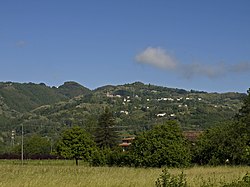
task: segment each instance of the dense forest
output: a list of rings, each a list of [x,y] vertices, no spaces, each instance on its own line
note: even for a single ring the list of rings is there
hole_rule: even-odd
[[[20,152],[20,145],[22,132],[22,128],[26,144],[37,142],[44,141],[41,144],[47,145],[47,152],[50,153],[56,150],[56,144],[62,137],[62,133],[76,125],[94,137],[100,132],[100,117],[104,114],[106,109],[108,109],[113,121],[111,126],[116,135],[117,144],[121,141],[122,137],[131,136],[138,136],[142,133],[155,129],[156,124],[163,124],[173,121],[180,127],[180,131],[202,131],[219,126],[231,120],[240,115],[239,110],[243,111],[243,101],[247,98],[247,94],[241,93],[209,93],[201,91],[162,87],[138,82],[122,85],[115,86],[109,85],[91,90],[75,82],[66,82],[62,85],[58,87],[50,87],[44,84],[3,82],[0,83],[0,153],[16,152]],[[200,160],[196,156],[194,159]],[[190,160],[191,156],[186,159]]]

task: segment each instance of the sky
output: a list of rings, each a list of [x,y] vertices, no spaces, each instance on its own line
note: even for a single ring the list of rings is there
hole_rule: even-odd
[[[45,83],[50,86],[60,86],[66,81],[75,81],[91,89],[109,84],[118,85],[138,81],[148,84],[152,84],[166,87],[213,92],[246,92],[250,87],[250,0],[244,0],[162,0],[48,0],[9,0],[0,2],[0,81]]]

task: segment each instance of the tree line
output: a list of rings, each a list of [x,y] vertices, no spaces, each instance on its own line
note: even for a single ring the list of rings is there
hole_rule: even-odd
[[[248,96],[244,99],[243,104],[236,116],[232,117],[232,121],[220,123],[205,131],[198,138],[195,142],[191,142],[185,138],[178,122],[169,120],[153,126],[151,129],[138,134],[129,147],[127,151],[123,151],[121,147],[118,146],[119,142],[119,137],[115,127],[116,123],[112,111],[106,107],[103,113],[99,116],[98,121],[97,128],[91,133],[78,126],[73,126],[63,131],[60,136],[56,141],[52,150],[52,141],[48,138],[35,135],[25,139],[24,150],[25,157],[28,158],[34,155],[45,155],[43,154],[53,155],[57,158],[74,159],[77,166],[80,160],[86,162],[93,166],[101,166],[105,165],[112,166],[156,167],[168,166],[171,167],[182,167],[189,166],[193,164],[206,165],[218,165],[227,164],[238,165],[242,164],[246,165],[250,165],[250,89],[248,89]],[[11,153],[20,154],[20,144],[11,149]]]

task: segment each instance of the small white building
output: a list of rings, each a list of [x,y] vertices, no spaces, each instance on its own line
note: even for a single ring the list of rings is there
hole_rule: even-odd
[[[167,114],[165,113],[160,113],[155,116],[159,117],[163,117]]]
[[[123,113],[127,115],[130,113],[127,111],[122,111],[124,110],[120,111],[120,113]]]

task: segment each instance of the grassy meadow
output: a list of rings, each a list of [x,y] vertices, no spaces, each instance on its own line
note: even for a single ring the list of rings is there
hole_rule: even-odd
[[[52,186],[69,187],[78,187],[82,186],[91,187],[138,187],[153,186],[155,185],[155,181],[161,173],[162,169],[158,168],[139,168],[117,167],[90,167],[85,164],[80,162],[80,166],[74,166],[75,162],[68,160],[44,160],[38,161],[30,160],[26,161],[21,166],[21,162],[16,160],[0,160],[0,187],[41,187],[45,186],[48,187]],[[188,184],[191,186],[201,186],[205,184],[210,184],[214,186],[218,186],[222,183],[228,183],[243,177],[248,172],[250,172],[250,167],[244,166],[239,167],[223,166],[217,167],[194,167],[183,169],[169,169],[170,174],[180,174],[182,170],[186,175]]]

